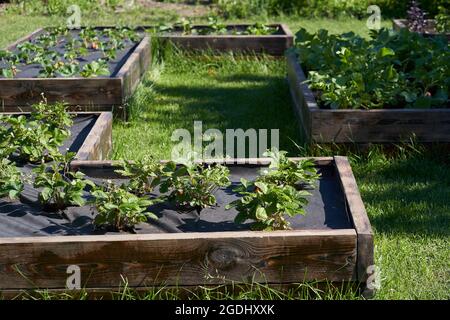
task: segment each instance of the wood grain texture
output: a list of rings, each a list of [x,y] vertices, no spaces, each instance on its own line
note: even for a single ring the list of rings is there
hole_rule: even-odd
[[[93,127],[86,138],[83,144],[78,151],[75,158],[77,160],[100,160],[107,159],[112,149],[112,125],[113,117],[111,112],[103,112],[98,114],[98,117]]]
[[[42,100],[41,94],[44,93],[49,103],[53,103],[59,101],[63,101],[70,105],[82,105],[94,107],[98,105],[117,105],[122,104],[121,85],[121,80],[117,78],[50,78],[46,79],[34,78],[10,79],[0,78],[0,93],[1,105],[5,107],[27,107]]]
[[[116,77],[122,79],[122,90],[123,102],[125,102],[127,98],[129,98],[137,87],[142,77],[149,66],[151,50],[150,47],[150,40],[148,36],[145,36],[143,40],[140,43],[130,55],[125,63],[117,73]]]
[[[396,143],[407,140],[414,136],[418,142],[430,143],[435,142],[450,142],[450,108],[430,109],[387,109],[365,110],[343,109],[338,110],[320,109],[317,104],[313,93],[304,82],[306,78],[295,54],[290,52],[287,56],[288,79],[296,113],[299,119],[302,129],[302,133],[306,135],[306,140],[310,142],[327,143]]]
[[[366,282],[368,276],[367,269],[369,266],[374,265],[374,250],[373,233],[370,222],[361,197],[349,162],[346,157],[336,156],[335,161],[336,166],[344,193],[346,197],[350,215],[352,219],[357,235],[358,242],[357,247],[358,254],[357,261],[357,266],[358,280],[362,283]]]
[[[263,53],[275,56],[283,56],[286,50],[293,45],[293,37],[292,33],[286,25],[272,24],[271,27],[279,27],[283,34],[254,36],[255,35],[166,35],[158,36],[160,40],[170,41],[180,48],[188,50],[210,50],[214,52],[224,52],[229,51],[245,53],[255,53],[259,54]],[[251,24],[234,24],[226,26],[230,27],[247,27]],[[197,25],[193,27],[202,27],[202,25]]]
[[[11,51],[15,49],[17,45],[23,42],[27,41],[32,38],[43,32],[44,30],[43,28],[39,28],[31,33],[20,38],[14,42],[10,44],[5,48],[3,49],[6,50]]]
[[[121,285],[121,275],[128,280],[129,286],[135,287],[164,284],[175,285],[221,284],[231,280],[244,282],[261,281],[271,283],[284,283],[327,279],[331,281],[352,280],[355,275],[356,247],[356,232],[350,229],[328,231],[312,230],[277,232],[233,232],[139,235],[41,237],[31,238],[0,238],[0,289],[64,288],[68,276],[66,272],[68,266],[74,264],[81,268],[83,287],[112,287]]]

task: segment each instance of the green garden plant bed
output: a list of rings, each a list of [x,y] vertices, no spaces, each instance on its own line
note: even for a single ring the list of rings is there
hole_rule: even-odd
[[[148,67],[150,60],[150,46],[149,37],[140,29],[133,30],[110,27],[98,27],[69,30],[60,28],[47,29],[40,29],[10,45],[0,53],[0,98],[2,105],[2,111],[12,111],[27,110],[31,104],[39,101],[44,91],[49,102],[63,101],[77,109],[92,111],[110,111],[115,108],[120,108],[126,100],[133,92]]]
[[[13,226],[22,221],[33,221],[27,229],[12,228],[0,230],[0,262],[4,267],[5,272],[0,273],[0,290],[5,295],[41,288],[64,291],[66,284],[68,265],[78,265],[81,270],[83,288],[87,290],[98,288],[114,290],[121,282],[123,276],[130,287],[137,289],[157,285],[184,287],[225,284],[231,281],[256,282],[285,285],[311,280],[355,283],[364,288],[367,277],[367,267],[373,264],[373,234],[350,165],[345,157],[313,158],[313,166],[322,175],[308,197],[309,203],[305,208],[306,216],[296,215],[288,219],[291,223],[291,229],[276,231],[252,231],[253,221],[232,222],[237,213],[234,209],[225,210],[225,204],[240,199],[234,190],[242,176],[251,180],[256,178],[260,169],[268,167],[270,159],[254,159],[251,165],[241,159],[229,159],[226,163],[218,161],[202,162],[202,166],[216,166],[221,163],[229,170],[231,186],[218,188],[214,193],[217,203],[198,212],[181,210],[180,204],[161,203],[152,205],[147,209],[157,216],[145,219],[134,226],[133,233],[108,229],[92,229],[92,221],[98,207],[71,207],[60,213],[49,215],[30,201],[36,194],[37,190],[27,187],[21,196],[29,199],[25,202],[12,202],[4,199],[0,215],[5,223]],[[73,161],[70,169],[83,174],[98,185],[109,183],[122,184],[129,180],[116,170],[120,168],[117,162],[103,161]],[[18,217],[7,213],[16,207],[20,207],[25,214]],[[292,164],[306,159],[294,158]],[[20,255],[11,255],[6,252],[20,252]],[[20,275],[13,266],[20,266]],[[103,196],[93,193],[94,198]],[[16,232],[12,237],[6,233]]]
[[[293,46],[293,35],[287,25],[283,24],[271,24],[267,25],[257,24],[211,24],[195,25],[186,24],[182,25],[164,25],[149,28],[150,32],[156,35],[161,41],[169,41],[178,47],[183,49],[197,51],[209,51],[217,53],[230,52],[265,54],[276,56],[283,56],[286,50]]]

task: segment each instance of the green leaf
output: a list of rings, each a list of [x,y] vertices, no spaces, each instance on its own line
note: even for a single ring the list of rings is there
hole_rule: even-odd
[[[266,209],[262,207],[258,207],[256,210],[256,218],[261,221],[265,221],[268,217],[267,212],[266,214]]]

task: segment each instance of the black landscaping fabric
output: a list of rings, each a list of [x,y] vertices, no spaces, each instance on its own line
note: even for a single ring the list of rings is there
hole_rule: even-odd
[[[74,235],[117,234],[106,230],[95,229],[92,223],[95,212],[94,208],[88,205],[82,208],[76,207],[67,208],[63,213],[53,213],[43,212],[39,207],[37,197],[38,191],[27,185],[22,195],[22,201],[11,202],[0,198],[0,237],[48,236],[59,235]],[[225,205],[239,197],[231,190],[238,185],[241,177],[252,180],[258,175],[260,167],[243,165],[230,167],[232,186],[219,190],[215,193],[217,200],[217,206],[204,209],[199,216],[196,211],[183,212],[172,203],[164,203],[150,207],[149,210],[159,216],[158,220],[149,219],[148,222],[137,225],[134,232],[138,234],[196,232],[208,232],[250,230],[251,221],[247,221],[239,226],[232,221],[237,213],[234,209],[225,211]],[[344,197],[334,169],[325,166],[322,171],[322,176],[316,188],[312,190],[305,216],[299,215],[289,219],[292,229],[320,229],[324,230],[352,228],[346,209]],[[88,172],[87,177],[101,185],[106,180]],[[112,181],[119,184],[125,181],[120,179],[112,179]],[[94,173],[99,171],[94,169]],[[153,195],[158,195],[157,191]]]
[[[107,61],[110,73],[110,76],[96,76],[99,78],[105,78],[114,77],[126,61],[134,49],[138,44],[138,42],[133,42],[128,39],[122,42],[125,46],[124,49],[115,51],[117,54],[116,59]],[[39,78],[39,73],[42,68],[40,64],[30,64],[28,65],[22,64],[17,65],[18,71],[15,78]],[[79,63],[80,70],[87,64],[98,59],[103,58],[103,53],[98,50],[89,49],[89,54],[77,59]],[[51,50],[61,53],[61,60],[65,61],[62,55],[66,52],[64,48],[67,42],[63,36],[60,36],[61,41],[56,46],[51,48]],[[79,34],[79,30],[71,30],[70,33],[73,38],[80,40]],[[43,33],[47,33],[45,30],[33,36],[29,41],[32,43],[36,43],[36,38]],[[102,36],[99,35],[99,40],[104,41],[108,39],[108,37]],[[64,76],[57,74],[55,78],[65,78]],[[16,54],[20,51],[16,49],[11,51]],[[0,69],[6,65],[0,62]],[[75,75],[72,77],[82,77],[79,75]],[[137,33],[142,36],[142,31]]]

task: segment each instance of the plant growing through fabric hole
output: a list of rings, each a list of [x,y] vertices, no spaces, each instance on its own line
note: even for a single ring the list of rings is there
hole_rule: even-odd
[[[81,72],[80,71],[81,76],[88,78],[89,77],[94,77],[104,75],[106,76],[111,74],[110,73],[107,62],[106,61],[102,59],[97,59],[99,60],[93,61],[85,65],[84,66]]]
[[[152,192],[155,187],[158,186],[161,181],[161,176],[163,172],[164,167],[165,166],[151,156],[145,156],[142,160],[138,160],[134,162],[122,160],[121,165],[122,169],[114,171],[125,177],[130,178],[129,182],[126,186],[128,190],[139,195],[143,195]]]
[[[157,219],[156,215],[147,211],[148,207],[152,205],[154,201],[144,198],[139,197],[129,192],[125,188],[115,185],[109,180],[105,186],[98,186],[93,189],[92,194],[93,198],[90,202],[95,205],[98,214],[95,216],[94,221],[95,225],[99,227],[110,227],[117,231],[126,230],[132,230],[135,225],[142,222],[146,222],[148,218]]]
[[[407,12],[407,20],[409,29],[414,32],[418,32],[421,33],[425,31],[426,26],[425,13],[420,7],[418,1],[414,0],[410,1],[410,6]]]
[[[21,172],[17,168],[14,163],[13,163],[6,158],[1,157],[0,160],[0,198],[7,197],[12,200],[16,199],[20,194],[23,190],[23,186],[24,186]]]
[[[268,168],[261,171],[261,174],[257,181],[259,181],[280,186],[290,186],[296,188],[302,187],[306,185],[313,185],[321,175],[317,173],[317,170],[313,161],[309,159],[303,159],[296,161],[294,161],[286,157],[287,152],[274,150],[273,152],[268,150],[262,155],[270,158],[271,162]]]
[[[238,212],[234,222],[240,224],[249,219],[256,221],[252,225],[252,230],[264,230],[268,231],[277,230],[286,230],[290,228],[290,223],[286,220],[285,215],[292,217],[300,214],[305,215],[304,207],[308,204],[307,196],[311,194],[304,190],[298,190],[291,186],[287,185],[282,186],[272,183],[257,181],[251,183],[242,178],[241,185],[233,190],[243,197],[234,201],[226,206],[226,209],[236,208]]]
[[[179,205],[188,209],[194,208],[199,214],[202,209],[216,204],[216,198],[213,193],[220,187],[226,187],[230,184],[229,175],[229,168],[219,164],[205,166],[192,162],[177,166],[174,162],[169,162],[163,170],[165,179],[163,179],[160,185],[160,191],[163,193],[169,192],[168,199],[174,201]]]
[[[68,153],[64,155],[57,153],[50,155],[53,162],[49,167],[43,164],[33,170],[35,176],[33,184],[35,188],[42,188],[39,193],[38,198],[44,209],[50,211],[57,211],[62,210],[71,205],[78,206],[82,206],[87,202],[83,197],[84,190],[87,186],[96,187],[92,182],[84,178],[84,174],[80,172],[73,172],[69,171],[69,167],[70,161],[74,158],[75,153]]]
[[[7,127],[6,136],[7,141],[13,146],[19,157],[23,161],[35,163],[47,160],[49,153],[58,151],[57,149],[66,136],[60,132],[53,132],[49,130],[49,128],[38,121],[28,119],[23,115],[15,117],[13,116],[0,116],[0,125],[4,125]]]
[[[73,125],[73,117],[68,111],[68,105],[62,102],[56,102],[52,104],[49,104],[43,93],[42,95],[42,99],[40,103],[32,105],[32,109],[31,118],[36,120],[47,126],[50,130],[59,129],[67,138],[70,134],[69,127]]]
[[[198,33],[203,35],[214,34],[219,34],[217,35],[225,34],[228,32],[226,24],[219,22],[219,20],[215,17],[208,17],[208,24],[206,28],[198,29]]]
[[[305,215],[304,207],[308,204],[309,191],[303,190],[306,186],[314,186],[316,181],[320,176],[311,160],[300,160],[298,163],[286,157],[286,152],[282,151],[268,151],[263,155],[271,157],[271,163],[268,169],[261,170],[261,175],[257,177],[254,182],[250,182],[245,179],[241,179],[241,185],[233,191],[240,193],[242,197],[226,206],[227,209],[236,208],[238,214],[235,219],[235,223],[242,223],[248,219],[256,221],[251,227],[255,230],[285,230],[290,228],[289,222],[285,219],[285,215],[292,217],[299,214]]]

